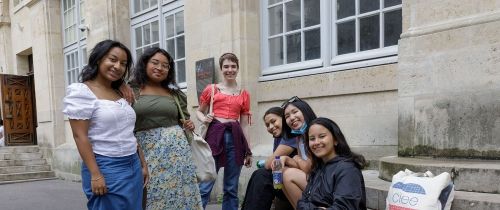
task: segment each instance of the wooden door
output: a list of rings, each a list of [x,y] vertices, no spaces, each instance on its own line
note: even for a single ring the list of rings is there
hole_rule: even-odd
[[[1,74],[0,77],[1,82],[2,104],[4,127],[5,144],[8,146],[19,145],[36,145],[36,124],[34,116],[36,112],[34,108],[34,93],[33,82],[30,78],[30,76],[25,76]]]

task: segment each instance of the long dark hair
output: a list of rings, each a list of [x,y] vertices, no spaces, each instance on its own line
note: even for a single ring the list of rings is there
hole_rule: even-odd
[[[283,120],[284,116],[284,109],[280,107],[272,107],[268,109],[263,116],[263,120],[265,121],[265,117],[270,114],[274,114],[282,118]],[[281,127],[282,131],[281,129],[280,137],[282,137],[284,132],[283,131],[283,123],[282,125],[282,129]]]
[[[146,84],[148,80],[147,71],[147,65],[149,61],[155,54],[159,53],[167,57],[169,67],[168,74],[165,80],[161,81],[161,86],[167,90],[174,91],[174,89],[178,89],[175,79],[175,63],[173,59],[167,51],[158,47],[154,47],[146,50],[144,52],[137,61],[133,73],[132,83],[137,86],[141,87]]]
[[[306,101],[301,100],[296,97],[299,100],[297,100],[290,102],[286,102],[286,103],[282,105],[284,111],[289,105],[292,105],[298,108],[302,113],[304,117],[304,120],[307,126],[307,128],[309,128],[311,121],[315,119],[317,117],[315,113],[308,103],[304,102]],[[283,130],[284,136],[285,134],[287,138],[290,138],[298,136],[297,134],[293,134],[291,133],[291,129],[286,122],[286,121],[285,117],[282,118],[283,126]]]
[[[111,83],[112,89],[118,89],[124,81],[128,78],[129,74],[129,69],[130,71],[133,61],[132,56],[130,50],[123,44],[117,41],[111,40],[103,40],[95,45],[90,54],[89,58],[88,63],[82,70],[79,76],[79,81],[84,82],[95,79],[97,77],[99,70],[99,64],[104,57],[112,48],[116,47],[121,49],[125,51],[127,55],[127,62],[125,66],[125,72],[123,76],[120,80],[114,81]]]
[[[309,127],[316,124],[320,125],[324,127],[329,130],[337,144],[334,148],[335,152],[338,156],[344,157],[350,159],[352,159],[355,164],[357,168],[361,169],[365,167],[367,163],[365,159],[362,155],[352,152],[339,126],[333,120],[322,117],[314,119]],[[318,168],[322,164],[324,164],[322,159],[319,158],[312,154],[312,165],[313,171]],[[306,146],[308,151],[313,154],[309,146],[309,129],[307,129],[306,136]]]

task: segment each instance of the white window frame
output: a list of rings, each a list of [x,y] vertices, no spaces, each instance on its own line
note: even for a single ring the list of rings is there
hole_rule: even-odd
[[[152,7],[146,10],[134,14],[133,8],[130,13],[131,19],[131,32],[130,30],[132,41],[132,53],[135,60],[137,60],[137,56],[136,51],[137,47],[136,44],[135,29],[153,21],[158,20],[159,22],[159,47],[166,50],[165,17],[171,14],[174,14],[180,11],[185,12],[184,4],[184,0],[157,0],[162,4],[157,7]],[[186,78],[186,82],[178,83],[177,84],[183,91],[187,91],[187,76]],[[174,62],[185,60],[185,57],[176,60],[174,56],[176,52],[169,52],[174,58]],[[133,6],[134,0],[130,0],[130,4]],[[182,36],[186,37],[185,36],[185,32]],[[185,18],[184,20],[184,27],[185,25]],[[176,46],[174,50],[177,50]],[[176,36],[181,36],[181,35],[176,35]],[[178,75],[178,72],[175,73]],[[176,67],[176,71],[178,70]],[[186,53],[186,46],[185,51]],[[184,70],[187,71],[187,69]]]
[[[329,72],[393,63],[397,62],[398,45],[369,50],[336,56],[337,39],[336,34],[336,23],[334,18],[336,17],[336,0],[320,0],[321,21],[320,25],[321,41],[321,54],[320,59],[305,61],[294,63],[275,66],[270,66],[269,56],[269,37],[268,24],[269,18],[268,7],[268,0],[260,0],[261,15],[261,19],[260,23],[261,27],[261,76],[258,81],[264,81],[288,78]],[[379,12],[385,13],[391,11],[402,9],[402,4],[376,10]],[[384,24],[382,15],[379,23]],[[382,6],[384,0],[378,0]],[[284,10],[283,22],[285,22],[285,12]],[[380,27],[381,32],[383,36],[383,27]],[[357,32],[360,27],[356,27]],[[381,40],[385,37],[380,36]],[[355,12],[358,13],[358,8]]]
[[[78,24],[84,24],[85,19],[81,13],[80,7],[85,5],[85,0],[75,0],[75,11],[76,15],[75,20],[76,26],[75,31],[76,29],[76,36],[77,36],[75,41],[70,43],[65,43],[66,38],[64,32],[65,28],[64,17],[64,4],[63,6],[65,0],[61,0],[61,12],[62,26],[63,46],[64,74],[66,85],[70,85],[71,83],[78,82],[78,76],[76,77],[76,81],[73,81],[74,78],[69,78],[67,74],[72,71],[76,71],[79,74],[83,68],[87,63],[87,58],[86,35],[86,31],[82,33],[78,28]],[[72,54],[76,52],[76,60],[77,68],[68,69],[68,62],[71,62],[67,58],[67,56]]]
[[[147,47],[150,47],[156,44],[158,44],[158,46],[161,46],[161,24],[159,19],[157,17],[154,18],[146,20],[145,21],[135,25],[132,28],[132,37],[133,53],[135,58],[137,59],[137,55],[136,51],[138,48],[142,48],[143,49]],[[154,42],[152,40],[152,34],[153,30],[150,30],[151,40],[151,42],[150,43],[145,45],[137,46],[136,39],[136,34],[135,32],[137,28],[142,28],[146,25],[152,25],[153,22],[156,22],[154,21],[158,22],[158,41]],[[141,42],[144,43],[144,35],[142,35],[142,39]],[[151,26],[150,29],[152,29]]]
[[[178,81],[178,62],[180,62],[184,61],[185,65],[184,66],[184,71],[186,71],[186,65],[185,60],[186,60],[185,33],[185,28],[184,29],[184,33],[180,34],[175,34],[174,32],[174,36],[167,39],[174,39],[174,52],[169,52],[173,58],[176,65],[176,80],[179,87],[183,88],[187,87],[187,78],[186,76],[186,81],[182,82]],[[184,12],[185,12],[183,8],[177,8],[163,13],[162,16],[162,21],[164,21],[163,25],[164,30],[163,33],[166,29],[166,25],[165,20],[167,16],[172,15],[174,16],[174,24],[176,24],[175,18],[175,14],[182,11],[184,13],[183,17],[186,17]],[[177,39],[182,36],[184,37],[184,57],[180,58],[177,57],[178,52],[176,51],[178,50],[177,45]],[[166,33],[164,33],[163,39],[163,44],[165,50],[167,45],[167,40]],[[185,18],[184,18],[183,23],[185,27],[185,19]],[[174,30],[176,27],[176,25],[174,25]]]
[[[337,20],[335,18],[337,15],[337,11],[335,8],[336,4],[336,0],[335,0],[331,7],[332,14],[331,21],[331,26],[334,32],[332,34],[332,49],[337,49],[337,24],[349,21],[355,20],[355,52],[340,55],[336,55],[336,50],[332,50],[332,58],[330,62],[332,65],[359,61],[376,58],[391,56],[397,55],[398,51],[398,46],[396,45],[385,47],[383,47],[384,43],[384,14],[388,12],[394,11],[402,8],[402,5],[391,6],[387,8],[383,8],[383,4],[384,0],[379,0],[379,9],[361,14],[359,14],[359,0],[355,0],[355,12],[354,16],[351,16]],[[379,48],[370,50],[360,51],[360,34],[359,19],[365,17],[373,16],[374,15],[379,15],[379,34],[380,32],[379,41]]]

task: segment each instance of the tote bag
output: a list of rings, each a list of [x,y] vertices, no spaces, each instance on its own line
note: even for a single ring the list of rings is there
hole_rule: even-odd
[[[215,162],[212,155],[212,152],[208,143],[199,135],[192,131],[193,139],[191,142],[191,148],[193,160],[196,167],[196,173],[198,182],[203,182],[215,180],[217,175],[216,171]],[[180,106],[179,100],[176,95],[174,98],[178,109],[181,116],[181,119],[185,120],[185,117]],[[185,132],[190,132],[189,130]]]
[[[394,175],[392,181],[386,200],[386,210],[402,210],[400,209],[409,210],[448,210],[451,208],[451,204],[454,197],[454,187],[449,173],[445,172],[435,176],[430,172],[428,171],[424,173],[415,173],[407,169],[405,171],[401,171]]]

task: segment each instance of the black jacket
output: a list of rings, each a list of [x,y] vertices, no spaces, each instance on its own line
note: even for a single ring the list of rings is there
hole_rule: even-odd
[[[361,171],[356,166],[354,162],[350,159],[338,156],[322,165],[312,172],[307,185],[303,192],[302,197],[298,202],[297,209],[302,210],[309,210],[316,209],[316,207],[325,207],[326,209],[337,210],[366,210],[366,197],[364,181]]]

